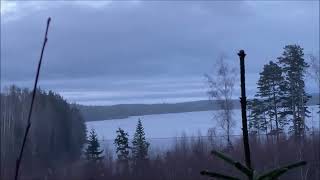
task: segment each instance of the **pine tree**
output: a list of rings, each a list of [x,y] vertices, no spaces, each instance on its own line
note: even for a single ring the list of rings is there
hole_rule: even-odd
[[[265,107],[262,100],[260,100],[255,98],[252,100],[248,101],[248,110],[250,111],[248,127],[252,133],[256,133],[260,134],[260,131],[267,134],[267,130],[268,130],[267,126],[268,124],[267,120],[265,116]]]
[[[90,161],[91,161],[95,162],[103,159],[104,157],[103,155],[102,157],[103,150],[100,150],[100,144],[98,140],[97,135],[94,129],[91,129],[90,134],[88,138],[88,146],[87,146],[85,154],[86,154],[86,158]]]
[[[116,151],[119,162],[121,165],[121,170],[128,170],[129,166],[128,162],[129,158],[129,154],[130,150],[128,138],[128,133],[123,130],[123,129],[120,128],[116,131],[117,135],[114,141],[114,145],[116,146]]]
[[[304,82],[305,72],[308,65],[305,61],[304,58],[303,48],[298,45],[288,45],[284,47],[284,51],[281,57],[278,58],[279,62],[281,66],[285,77],[284,84],[284,94],[283,98],[285,110],[282,114],[282,117],[289,115],[292,117],[292,123],[290,127],[290,131],[297,137],[304,135],[306,127],[305,124],[305,117],[308,117],[308,113],[311,113],[307,109],[306,103],[310,97],[305,91],[305,84]]]
[[[139,118],[138,122],[134,136],[132,143],[133,146],[132,147],[133,161],[134,159],[135,163],[139,163],[140,162],[148,159],[148,149],[150,144],[146,141],[144,130],[143,126],[142,125],[141,121]]]
[[[279,117],[281,106],[281,99],[283,95],[283,85],[284,79],[282,75],[282,70],[280,66],[273,62],[271,60],[268,64],[264,65],[263,71],[260,73],[260,77],[258,83],[257,82],[258,87],[258,91],[256,96],[263,100],[263,104],[267,107],[265,107],[266,113],[268,115],[270,124],[270,128],[275,131],[277,135],[280,133],[278,132],[282,130],[282,129],[285,124],[285,119]],[[272,122],[275,122],[275,130],[273,128]]]
[[[230,165],[234,166],[237,169],[245,176],[250,180],[267,180],[265,179],[272,180],[279,179],[279,177],[287,173],[289,170],[303,166],[307,164],[306,161],[301,161],[293,163],[292,164],[271,170],[266,173],[257,173],[257,170],[252,166],[251,162],[250,147],[248,137],[246,116],[242,116],[243,144],[245,155],[245,160],[246,164],[245,165],[220,152],[215,150],[211,151],[211,155],[212,154],[219,158],[223,160]],[[241,79],[242,103],[241,104],[242,115],[246,115],[246,110],[245,87],[245,73],[244,58],[246,55],[243,49],[238,54],[240,59]],[[211,178],[220,179],[225,179],[234,180],[243,179],[243,175],[241,178],[215,172],[211,172],[206,170],[200,172],[200,174]]]

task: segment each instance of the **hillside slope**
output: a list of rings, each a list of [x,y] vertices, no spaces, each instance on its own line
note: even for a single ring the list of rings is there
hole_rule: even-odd
[[[213,110],[218,110],[219,108],[216,101],[202,100],[198,101],[186,102],[167,104],[168,103],[158,104],[124,104],[105,106],[93,106],[77,105],[86,121],[104,120],[115,119],[119,119],[126,118],[130,116],[146,115],[155,114],[177,113],[184,112],[204,111]],[[319,104],[319,98],[320,98],[319,94],[313,94],[311,99],[309,100],[308,105],[314,105]],[[240,108],[239,100],[233,100],[234,105],[235,109]]]

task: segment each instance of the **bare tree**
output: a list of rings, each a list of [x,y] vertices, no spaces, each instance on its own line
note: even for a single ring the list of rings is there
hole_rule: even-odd
[[[320,88],[320,62],[319,57],[314,56],[316,55],[310,54],[309,57],[309,62],[310,60],[309,65],[310,71],[307,71],[309,76],[313,78],[316,82],[317,87]],[[318,114],[319,112],[320,114],[320,102],[318,102],[319,108]]]
[[[228,145],[231,145],[230,136],[232,128],[235,123],[232,117],[233,102],[232,99],[236,77],[236,69],[225,61],[226,57],[222,55],[215,63],[215,67],[212,76],[206,74],[205,76],[207,80],[209,85],[209,89],[208,94],[211,100],[216,100],[221,110],[217,111],[215,118],[217,118],[222,128],[226,133],[227,137]]]
[[[312,71],[308,71],[309,75],[315,80],[318,86],[320,86],[320,64],[319,57],[317,57],[314,55],[309,55],[309,59],[310,61],[309,66],[310,64],[310,70]]]

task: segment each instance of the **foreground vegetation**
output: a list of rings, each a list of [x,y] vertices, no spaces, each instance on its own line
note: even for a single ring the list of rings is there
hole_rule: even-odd
[[[47,92],[38,89],[36,95],[36,100],[34,106],[32,118],[32,126],[30,130],[30,134],[27,140],[24,159],[22,165],[22,175],[27,173],[34,174],[43,173],[47,171],[79,159],[82,152],[82,147],[86,140],[85,123],[79,111],[68,103],[59,95],[51,91]],[[12,179],[16,160],[21,145],[29,107],[32,93],[27,89],[20,89],[15,86],[11,86],[1,94],[1,170],[1,179]]]
[[[214,168],[216,172],[228,172],[228,175],[242,177],[240,173],[231,166],[219,159],[210,155],[211,150],[219,150],[228,154],[236,160],[243,161],[242,139],[239,137],[233,137],[232,139],[234,146],[233,150],[224,146],[226,139],[222,137],[205,138],[201,137],[191,139],[186,137],[181,139],[177,139],[176,143],[170,151],[164,152],[148,152],[153,155],[143,160],[145,162],[139,165],[134,163],[134,159],[128,158],[129,165],[126,169],[122,161],[115,157],[105,149],[104,158],[100,160],[94,161],[88,160],[84,158],[69,164],[65,164],[52,170],[46,170],[45,174],[32,176],[40,179],[55,180],[61,179],[80,180],[103,180],[107,179],[112,180],[139,180],[143,179],[166,180],[182,180],[207,179],[209,178],[200,176],[199,172],[205,169],[210,169]],[[308,179],[316,179],[320,176],[319,155],[319,134],[312,134],[298,143],[292,138],[281,135],[278,145],[275,136],[259,136],[251,136],[251,148],[254,153],[252,154],[253,164],[258,171],[263,172],[272,168],[287,164],[293,161],[304,159],[309,163],[305,166],[290,172],[280,179],[284,180],[299,179],[303,180]],[[32,179],[25,175],[23,179]]]

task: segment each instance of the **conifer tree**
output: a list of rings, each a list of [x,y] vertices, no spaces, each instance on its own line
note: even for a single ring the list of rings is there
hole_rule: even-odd
[[[305,91],[305,85],[304,80],[306,68],[308,67],[308,64],[305,62],[303,48],[298,45],[288,45],[284,47],[284,51],[281,57],[278,58],[280,64],[282,68],[284,75],[284,93],[283,99],[285,110],[282,114],[282,116],[290,115],[292,119],[291,118],[291,122],[290,131],[297,137],[304,135],[306,127],[305,124],[305,117],[308,117],[308,113],[311,113],[307,109],[306,103],[310,97]]]
[[[128,133],[123,130],[123,129],[120,128],[116,131],[117,135],[114,141],[114,145],[116,146],[116,151],[118,160],[121,165],[120,169],[121,168],[123,170],[128,170],[129,166],[128,162],[129,158],[130,147],[129,146]]]
[[[253,167],[251,163],[250,147],[248,137],[247,126],[246,107],[247,101],[246,103],[245,82],[245,73],[244,58],[246,55],[243,49],[238,53],[240,60],[240,65],[241,87],[241,100],[242,120],[243,142],[245,155],[245,159],[246,163],[245,165],[240,162],[234,160],[225,154],[215,150],[211,151],[212,154],[219,158],[223,160],[230,165],[234,166],[237,169],[250,180],[273,180],[277,179],[281,176],[288,172],[289,170],[303,166],[307,164],[306,161],[301,161],[297,162],[278,168],[269,171],[269,172],[261,174],[256,171]],[[199,172],[203,175],[212,178],[218,179],[239,180],[244,178],[242,177],[240,178],[236,177],[215,172],[211,172],[207,170]]]
[[[281,99],[283,95],[283,91],[284,87],[283,85],[284,79],[282,75],[282,70],[280,66],[279,66],[275,63],[271,61],[268,64],[264,65],[263,70],[260,74],[260,77],[258,83],[257,82],[258,87],[258,91],[256,96],[263,100],[263,104],[265,105],[265,111],[269,118],[269,121],[271,130],[275,130],[277,136],[282,129],[285,124],[285,119],[279,117],[281,106]],[[276,123],[275,124],[275,129],[273,129],[273,124],[272,122]]]
[[[128,160],[129,158],[129,150],[130,148],[128,142],[128,133],[123,130],[124,129],[119,128],[116,132],[117,134],[116,139],[114,141],[115,147],[116,145],[116,150],[117,156],[119,160]]]
[[[265,114],[265,107],[262,100],[260,100],[255,98],[252,100],[248,101],[248,110],[250,111],[248,127],[249,127],[249,129],[252,133],[255,132],[259,134],[260,134],[261,131],[266,134],[267,134],[268,126],[267,128],[268,123]]]
[[[100,150],[100,144],[98,140],[97,135],[94,129],[91,129],[90,134],[88,138],[88,145],[85,152],[87,160],[95,162],[103,159],[104,157],[103,155],[102,157],[103,150]]]
[[[142,125],[141,121],[139,118],[138,122],[134,136],[132,143],[132,149],[133,161],[134,159],[135,163],[139,163],[140,162],[148,159],[148,149],[150,144],[146,141],[144,129]]]

